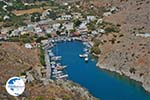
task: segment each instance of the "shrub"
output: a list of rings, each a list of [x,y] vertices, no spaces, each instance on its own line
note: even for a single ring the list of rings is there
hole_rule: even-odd
[[[40,96],[35,99],[36,100],[45,100]]]
[[[101,52],[98,46],[93,47],[91,49],[91,53],[100,54]]]

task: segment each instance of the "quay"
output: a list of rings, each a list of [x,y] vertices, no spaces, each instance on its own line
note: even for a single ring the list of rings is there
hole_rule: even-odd
[[[82,41],[84,45],[86,45],[87,48],[85,48],[85,52],[87,52],[85,54],[81,55],[79,55],[82,59],[82,55],[83,57],[86,62],[88,61],[88,48],[92,47],[91,46],[91,44],[89,43],[87,38],[85,37],[80,36],[78,37],[68,37],[63,36],[59,37],[56,37],[50,38],[47,40],[46,41],[43,46],[44,46],[45,55],[46,71],[46,77],[47,79],[54,78],[59,79],[68,77],[68,74],[64,74],[63,71],[60,70],[63,70],[67,67],[65,66],[61,66],[58,62],[60,59],[61,61],[61,56],[55,56],[51,50],[52,47],[55,46],[56,43],[59,42],[74,41],[74,40],[78,41]],[[85,55],[86,54],[86,57]]]
[[[47,69],[46,72],[46,78],[49,79],[51,78],[51,70],[50,61],[48,53],[48,51],[49,50],[45,49],[45,56],[46,68]]]

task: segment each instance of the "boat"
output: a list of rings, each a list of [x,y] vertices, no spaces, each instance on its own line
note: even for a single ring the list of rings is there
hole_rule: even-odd
[[[53,61],[51,62],[50,63],[50,64],[55,65],[57,63]]]
[[[79,56],[82,58],[88,57],[88,54],[80,54]]]
[[[51,57],[55,55],[51,52],[49,52],[49,56],[51,56]]]
[[[67,78],[68,76],[68,74],[64,74],[66,75],[57,76],[56,78],[58,79]]]
[[[66,68],[68,66],[57,66],[56,69],[58,70],[62,70]]]
[[[86,52],[89,50],[86,48],[85,47],[83,51]]]
[[[52,59],[50,60],[56,61],[61,60],[61,56],[55,56],[50,58]]]
[[[88,61],[88,57],[86,57],[85,59],[86,63]]]
[[[61,71],[56,71],[52,72],[52,74],[59,74],[63,72]]]
[[[52,63],[51,68],[55,69],[53,68],[55,68],[57,67],[53,64]]]

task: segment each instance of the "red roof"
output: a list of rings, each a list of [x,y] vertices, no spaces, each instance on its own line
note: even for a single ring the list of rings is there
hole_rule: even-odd
[[[80,34],[80,32],[74,32],[73,35],[79,36]]]

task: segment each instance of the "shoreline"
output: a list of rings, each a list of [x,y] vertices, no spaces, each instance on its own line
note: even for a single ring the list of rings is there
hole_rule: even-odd
[[[130,79],[135,80],[135,81],[140,83],[140,84],[143,88],[145,91],[150,92],[150,88],[149,85],[147,85],[143,79],[144,78],[141,78],[133,74],[130,74],[130,73],[123,70],[118,69],[114,67],[110,67],[109,65],[105,64],[100,64],[100,62],[98,59],[97,62],[96,66],[97,66],[101,69],[103,69],[109,71],[114,72],[122,76],[124,75],[125,76]],[[86,41],[83,41],[81,38],[83,37],[74,37],[74,41],[75,40],[79,41],[77,40],[84,42]],[[88,39],[86,42],[92,46],[93,46],[94,43]],[[97,56],[98,58],[99,60],[99,56]]]
[[[132,80],[134,80],[139,83],[140,83],[141,87],[147,92],[150,93],[150,84],[147,84],[143,78],[144,77],[141,78],[136,75],[132,74],[130,74],[122,69],[121,71],[120,69],[113,67],[108,66],[110,65],[104,64],[100,64],[100,62],[99,57],[100,59],[99,55],[91,54],[94,56],[98,58],[96,65],[98,67],[101,69],[106,70],[112,72],[114,72],[122,76],[123,76],[123,75]],[[91,45],[92,47],[94,43],[92,41],[88,41],[89,44],[93,44]]]
[[[121,76],[126,76],[126,77],[139,83],[144,90],[149,93],[150,93],[150,89],[149,85],[148,85],[143,82],[145,81],[139,78],[134,75],[132,75],[132,76],[125,72],[126,71],[121,71],[116,69],[112,67],[107,67],[106,63],[105,65],[99,63],[99,60],[96,65],[98,67],[101,69],[105,70],[119,74]],[[128,75],[127,76],[127,74],[128,74]]]

